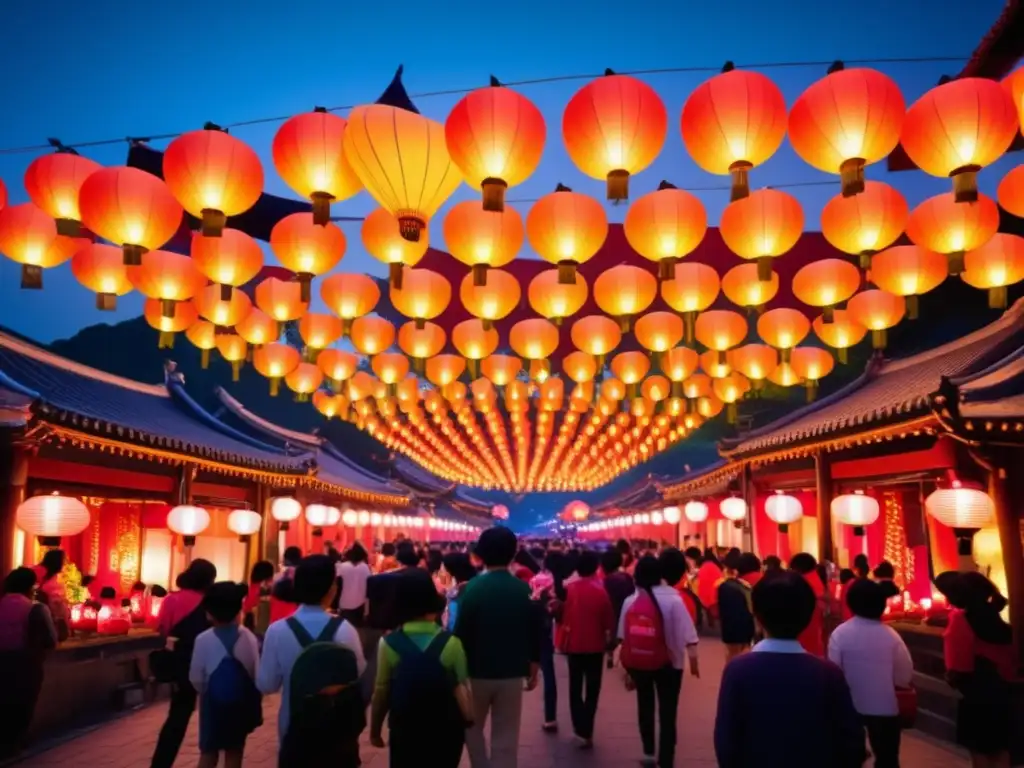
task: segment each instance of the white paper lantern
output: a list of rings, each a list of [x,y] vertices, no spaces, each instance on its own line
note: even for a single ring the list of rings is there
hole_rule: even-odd
[[[382,515],[376,512],[370,513],[370,525],[376,527],[382,525]]]
[[[364,510],[358,513],[358,521],[359,525],[364,526],[369,524],[370,518],[369,512]]]
[[[180,505],[169,511],[167,518],[167,526],[173,532],[183,536],[185,545],[190,546],[194,545],[196,536],[203,532],[210,524],[210,516],[206,509],[192,505]]]
[[[729,497],[720,501],[719,510],[724,518],[742,526],[742,522],[746,517],[748,513],[748,506],[745,500],[740,497]]]
[[[622,520],[622,525],[628,527],[632,526],[634,521],[633,516],[627,514]]]
[[[681,509],[677,506],[670,506],[665,508],[662,513],[666,523],[673,525],[679,524],[681,517]]]
[[[228,515],[227,522],[228,529],[240,537],[243,542],[250,536],[259,531],[262,523],[261,515],[253,510],[245,509],[239,509],[233,511]]]
[[[395,516],[389,513],[384,515],[383,521],[384,527],[394,527],[395,523]]]
[[[707,520],[709,513],[708,505],[704,502],[700,501],[689,501],[684,506],[683,513],[687,520],[694,523],[700,523]]]
[[[337,526],[341,519],[341,510],[333,506],[328,506],[327,509],[328,526]]]
[[[356,527],[358,520],[358,516],[356,512],[352,510],[345,510],[342,515],[342,521],[345,526],[350,527]]]
[[[802,506],[799,499],[778,490],[766,499],[765,506],[766,515],[773,521],[778,524],[779,532],[784,533],[788,532],[788,526],[800,519],[803,515]]]
[[[830,506],[832,515],[840,522],[853,527],[854,535],[864,536],[864,528],[874,523],[878,519],[880,512],[880,506],[878,500],[874,497],[865,495],[863,491],[859,489],[850,494],[843,494],[833,499]]]
[[[271,515],[279,524],[279,530],[286,531],[289,527],[289,523],[297,519],[301,516],[303,509],[301,504],[296,498],[285,496],[274,498],[271,502]]]
[[[38,536],[43,546],[59,546],[61,537],[77,535],[86,529],[90,523],[90,515],[86,506],[79,499],[54,493],[49,495],[34,496],[26,500],[19,505],[16,512],[16,522],[27,534]]]
[[[656,511],[651,513],[651,520],[652,524],[661,526],[664,522],[664,518],[662,513]]]
[[[329,524],[330,515],[328,506],[317,503],[307,505],[305,512],[306,521],[314,528],[313,535],[322,535],[322,528]]]
[[[975,531],[984,527],[993,519],[995,512],[994,503],[988,494],[978,489],[966,487],[959,481],[953,481],[952,487],[934,490],[925,500],[926,512],[945,525],[956,530]]]

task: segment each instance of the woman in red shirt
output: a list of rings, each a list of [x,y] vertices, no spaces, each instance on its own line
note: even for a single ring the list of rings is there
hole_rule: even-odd
[[[594,723],[602,679],[604,653],[610,645],[616,629],[616,620],[611,600],[601,580],[595,577],[600,563],[595,552],[585,551],[579,555],[576,567],[577,579],[566,585],[566,597],[562,615],[563,637],[561,650],[568,655],[570,712],[575,734],[583,747],[592,746]]]
[[[814,592],[816,600],[815,609],[810,622],[798,639],[806,652],[822,658],[825,656],[824,632],[824,622],[825,604],[828,600],[824,584],[819,574],[816,559],[808,553],[799,553],[790,560],[790,570],[802,575]]]
[[[717,620],[718,608],[717,588],[722,575],[722,569],[711,548],[706,548],[696,575],[696,590],[697,596],[707,613],[709,626],[714,626]]]
[[[944,655],[948,681],[963,695],[959,705],[957,723],[957,741],[971,752],[973,766],[1010,767],[1011,699],[1010,683],[1016,672],[1011,627],[999,615],[1008,603],[992,582],[978,572],[960,573],[947,572],[936,578],[936,586],[945,594],[951,605],[948,624],[944,634]]]

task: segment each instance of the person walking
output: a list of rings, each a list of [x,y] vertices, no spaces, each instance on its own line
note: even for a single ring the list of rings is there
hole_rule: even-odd
[[[196,638],[210,626],[202,601],[207,591],[216,582],[217,568],[209,561],[200,558],[192,561],[176,582],[179,589],[166,597],[161,606],[159,625],[160,634],[164,637],[170,661],[167,672],[171,685],[171,698],[167,716],[159,735],[151,762],[151,768],[172,768],[196,707],[197,693],[189,679],[190,666]]]
[[[527,691],[537,688],[540,656],[540,612],[528,585],[514,576],[509,568],[519,547],[515,534],[505,527],[495,527],[483,531],[475,550],[486,570],[467,584],[461,598],[454,633],[461,641],[466,652],[474,705],[474,726],[467,733],[466,745],[473,768],[515,768],[518,764],[518,749],[524,677]],[[490,749],[485,738],[485,728],[490,717]]]
[[[847,603],[853,615],[833,631],[829,641],[828,659],[841,668],[851,691],[854,707],[864,722],[876,768],[898,768],[901,736],[901,726],[896,688],[910,688],[913,676],[913,665],[910,653],[899,634],[881,621],[886,605],[885,593],[880,585],[867,579],[856,579],[847,592]]]
[[[569,701],[573,729],[581,748],[592,748],[594,724],[601,686],[604,654],[610,646],[616,629],[616,617],[612,602],[601,580],[596,576],[600,560],[594,552],[584,550],[577,561],[576,572],[579,578],[566,587],[566,597],[562,615],[564,630],[564,647],[558,649],[567,654],[569,673]]]
[[[865,760],[864,731],[842,671],[834,664],[807,652],[798,639],[812,620],[817,601],[813,590],[800,573],[783,572],[760,581],[752,591],[753,612],[766,637],[749,652],[733,659],[724,669],[720,686],[714,734],[715,751],[720,768],[823,768],[860,768]]]
[[[367,600],[367,582],[371,575],[368,563],[368,555],[364,547],[357,540],[346,552],[342,561],[336,565],[336,571],[341,580],[339,603],[339,614],[357,629],[363,627]]]
[[[554,662],[555,651],[554,646],[555,621],[552,609],[562,604],[555,596],[562,588],[564,561],[563,553],[555,548],[547,552],[542,570],[531,580],[532,599],[536,601],[541,614],[540,626],[541,638],[540,663],[543,683],[544,718],[541,729],[548,733],[557,732],[557,683]]]
[[[761,577],[761,563],[753,553],[745,553],[735,557],[734,576],[727,579],[720,584],[718,590],[718,599],[722,641],[726,645],[726,662],[750,649],[755,635],[755,623],[751,603],[751,595],[753,587]]]

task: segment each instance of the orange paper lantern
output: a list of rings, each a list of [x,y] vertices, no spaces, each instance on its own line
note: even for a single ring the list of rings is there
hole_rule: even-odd
[[[781,145],[786,129],[786,104],[781,92],[769,78],[757,72],[735,70],[730,66],[727,71],[704,82],[691,93],[682,110],[681,127],[684,143],[690,155],[701,168],[713,174],[732,175],[731,201],[749,196],[748,171],[769,159]]]
[[[377,208],[363,220],[361,235],[364,246],[370,255],[389,266],[389,282],[394,287],[401,288],[402,282],[403,267],[413,267],[421,260],[427,251],[429,240],[427,229],[423,230],[420,237],[415,241],[407,240],[402,236],[397,218],[389,211],[384,208]]]
[[[296,402],[307,402],[310,396],[319,386],[323,378],[322,372],[314,363],[300,362],[295,368],[285,375],[285,381],[287,385],[296,395]]]
[[[173,348],[175,334],[186,330],[199,319],[198,311],[192,302],[179,302],[174,305],[171,317],[164,317],[162,302],[156,299],[147,299],[144,304],[144,316],[148,324],[159,332],[158,348]]]
[[[283,323],[300,318],[308,310],[308,301],[303,300],[303,286],[298,282],[282,280],[272,277],[267,277],[256,286],[255,297],[257,306],[279,323]],[[235,291],[236,296],[242,292]]]
[[[571,282],[561,283],[559,269],[541,271],[531,281],[528,287],[528,300],[534,311],[560,326],[563,319],[575,315],[585,304],[588,294],[588,287],[583,275],[577,272]]]
[[[473,201],[465,201],[452,207],[444,219],[443,231],[445,242],[451,255],[472,268],[472,277],[474,285],[482,287],[487,283],[488,269],[505,266],[513,260],[522,246],[525,234],[522,218],[515,209],[503,207],[501,212],[493,212],[482,208]]]
[[[275,397],[279,390],[280,380],[296,369],[301,362],[299,352],[287,344],[273,342],[262,346],[253,351],[253,365],[259,373],[270,380],[270,394]]]
[[[484,358],[494,353],[498,345],[499,339],[497,330],[484,328],[483,321],[477,319],[470,319],[462,322],[453,327],[451,335],[452,343],[458,352],[467,360],[470,378],[475,380],[478,376],[477,363]]]
[[[1024,165],[1019,165],[1004,176],[997,189],[997,198],[1000,206],[1015,216],[1024,218]]]
[[[81,227],[81,218],[79,202],[81,186],[88,177],[102,168],[99,164],[72,151],[59,151],[53,154],[44,155],[35,159],[26,170],[24,178],[25,189],[31,201],[55,221],[58,234],[70,237],[79,237]],[[4,201],[0,200],[0,209]]]
[[[167,251],[154,250],[143,254],[140,265],[127,267],[127,276],[132,285],[144,296],[161,301],[164,316],[173,317],[175,304],[190,299],[207,285],[207,279],[197,268],[190,257]]]
[[[592,381],[597,371],[596,360],[594,356],[581,351],[575,351],[565,356],[562,361],[562,369],[566,376],[573,381],[580,384]]]
[[[79,193],[79,206],[83,224],[90,230],[106,240],[122,247],[124,265],[139,265],[143,251],[159,248],[169,241],[178,230],[182,216],[182,208],[161,179],[138,169],[126,167],[113,167],[97,170],[82,183]]]
[[[228,301],[222,298],[219,286],[209,285],[197,292],[193,300],[201,316],[221,328],[234,326],[246,318],[252,309],[252,303],[248,296],[243,291],[234,291]]]
[[[497,213],[504,210],[505,190],[526,180],[536,169],[540,161],[546,137],[545,122],[540,111],[529,99],[492,79],[491,86],[473,91],[462,98],[455,106],[445,122],[446,145],[452,159],[469,185],[481,188],[483,195],[483,210]]]
[[[776,272],[772,271],[769,281],[763,281],[759,279],[759,269],[757,264],[745,263],[732,268],[723,276],[721,284],[722,291],[731,302],[737,306],[750,308],[761,307],[775,297],[779,289],[779,278]]]
[[[557,349],[559,342],[559,335],[558,328],[548,320],[539,318],[518,321],[509,331],[509,344],[518,356],[524,359],[538,362],[538,366],[531,366],[531,371],[548,373],[547,359]]]
[[[1024,237],[1009,234],[997,233],[982,246],[968,252],[965,256],[965,270],[961,276],[964,281],[973,287],[989,290],[989,307],[1002,310],[1007,304],[1007,286],[1024,280]]]
[[[861,269],[870,269],[871,256],[892,244],[903,232],[909,218],[909,208],[902,194],[887,184],[874,181],[866,181],[862,192],[852,197],[845,197],[840,194],[830,200],[823,208],[820,221],[822,234],[831,245],[846,253],[859,256]]]
[[[867,333],[867,328],[857,320],[853,316],[848,310],[834,310],[830,323],[825,321],[824,316],[820,316],[813,321],[812,327],[816,335],[825,343],[837,350],[837,355],[840,363],[847,363],[847,350],[861,341]]]
[[[832,322],[835,307],[850,298],[860,286],[861,276],[858,268],[843,259],[827,258],[812,262],[799,269],[792,281],[792,290],[797,299],[809,306],[823,308],[824,323]]]
[[[368,315],[359,317],[352,321],[350,329],[350,338],[355,348],[361,353],[367,355],[375,355],[389,348],[395,340],[395,330],[393,325],[385,319],[374,315]]]
[[[771,276],[771,259],[783,255],[795,246],[802,233],[804,218],[799,202],[787,193],[771,189],[762,189],[752,193],[747,197],[730,203],[725,209],[720,220],[719,231],[730,250],[741,258],[757,261],[760,279],[767,282]]]
[[[865,191],[864,167],[888,156],[898,143],[906,106],[897,84],[881,72],[867,68],[841,69],[832,69],[827,76],[811,85],[794,103],[789,115],[788,133],[791,144],[798,155],[811,166],[841,176],[843,197],[850,197]]]
[[[129,293],[132,289],[123,260],[123,254],[116,247],[98,244],[91,244],[77,251],[71,259],[71,270],[76,279],[84,286],[96,294],[96,309],[108,311],[116,309],[116,297]]]
[[[906,312],[906,302],[903,297],[894,295],[883,290],[869,289],[860,292],[850,299],[847,306],[847,311],[852,319],[872,332],[873,347],[878,350],[884,349],[887,342],[887,330],[898,324]]]
[[[502,319],[512,312],[518,305],[521,297],[521,291],[518,280],[511,274],[499,269],[491,269],[485,284],[476,283],[475,272],[466,275],[461,282],[460,296],[463,306],[473,315],[484,321],[485,327],[491,327],[495,321]]]
[[[442,388],[458,380],[465,369],[466,365],[465,359],[459,355],[449,354],[435,354],[426,361],[425,369],[428,380],[437,386]]]
[[[40,208],[31,203],[0,207],[0,251],[13,261],[22,265],[21,288],[40,289],[42,285],[42,269],[57,265],[53,258],[59,255],[64,261],[73,254],[65,255],[62,249],[53,249],[57,239],[57,230],[54,220]]]
[[[281,264],[295,274],[301,287],[301,299],[305,304],[311,300],[310,284],[313,277],[327,273],[341,261],[346,248],[346,239],[342,230],[333,224],[317,225],[309,214],[297,213],[284,217],[275,224],[270,234],[270,245]]]
[[[726,362],[726,351],[742,342],[748,331],[747,323],[741,314],[728,310],[710,310],[701,313],[697,318],[695,326],[695,336],[698,341],[710,350],[717,352],[720,362]]]
[[[628,198],[628,183],[630,175],[643,171],[658,156],[664,143],[667,127],[667,116],[664,105],[656,92],[645,83],[633,77],[615,74],[607,69],[605,76],[592,81],[576,92],[564,109],[562,127],[563,139],[569,156],[581,171],[595,179],[607,179],[607,200],[623,200]]]
[[[649,307],[658,294],[658,286],[655,277],[643,268],[622,264],[607,269],[599,275],[594,284],[594,300],[603,311],[618,319],[622,331],[628,331],[633,318]]]
[[[374,372],[379,378],[383,382],[393,391],[395,385],[407,376],[410,367],[408,359],[403,354],[384,352],[372,357],[371,365]]]
[[[447,308],[451,298],[451,286],[441,274],[425,269],[413,269],[406,271],[401,289],[392,285],[390,289],[391,304],[402,314],[416,321],[417,327],[423,328],[425,321],[436,317]]]
[[[956,202],[974,202],[978,196],[976,177],[979,170],[997,160],[1007,149],[1017,134],[1019,125],[1015,106],[1007,90],[998,82],[982,78],[967,77],[946,82],[928,91],[908,109],[901,135],[901,143],[908,156],[921,170],[938,177],[952,177]]]
[[[502,355],[492,354],[480,361],[480,367],[482,374],[488,378],[495,386],[505,386],[516,379],[522,367],[522,363],[519,358],[511,355]]]
[[[686,347],[676,347],[662,354],[660,358],[660,366],[662,370],[672,383],[672,397],[684,397],[683,383],[696,372],[699,362],[699,357],[695,351]]]
[[[272,144],[273,161],[278,173],[288,186],[300,195],[312,202],[315,222],[321,226],[329,223],[331,202],[350,198],[361,189],[362,185],[343,153],[343,140],[348,124],[345,119],[319,108],[313,112],[295,115],[281,125],[274,137]]]
[[[197,234],[192,238],[190,252],[196,268],[210,280],[226,287],[222,292],[226,300],[230,297],[231,287],[240,287],[254,279],[263,267],[263,252],[254,239],[240,230],[226,228],[216,237],[210,237]]]
[[[776,308],[761,315],[757,322],[757,333],[763,341],[781,352],[781,361],[788,364],[790,351],[802,341],[810,331],[810,322],[804,314],[798,310],[789,308]]]
[[[834,369],[834,361],[832,355],[825,350],[815,347],[797,347],[792,350],[790,363],[794,371],[806,384],[808,401],[812,401],[816,395],[818,382]]]
[[[317,365],[331,384],[335,392],[339,392],[342,382],[350,378],[356,373],[359,363],[359,357],[347,351],[334,349],[324,349],[317,357]]]
[[[446,342],[446,334],[442,327],[434,323],[425,323],[422,328],[417,328],[415,321],[411,321],[402,325],[398,333],[398,343],[401,349],[415,361],[418,371],[422,371],[423,362],[438,355],[444,347]]]
[[[739,372],[752,381],[756,389],[778,366],[779,355],[776,349],[767,344],[745,344],[730,351],[728,357],[730,364]]]
[[[321,298],[327,307],[343,321],[343,333],[347,332],[353,320],[369,313],[375,308],[380,298],[380,290],[375,280],[367,275],[355,273],[335,273],[323,279],[320,284]]]
[[[599,371],[604,368],[604,357],[619,345],[622,335],[620,328],[616,322],[602,315],[589,315],[576,320],[571,327],[570,336],[573,343],[578,349],[596,357]]]
[[[694,262],[675,265],[675,279],[661,282],[661,296],[670,307],[684,316],[684,338],[687,344],[692,344],[694,340],[694,325],[697,314],[711,306],[718,296],[720,289],[720,282],[718,274],[713,267]]]
[[[278,322],[258,308],[252,307],[248,313],[235,326],[235,332],[253,346],[259,346],[277,340],[279,333]]]
[[[634,335],[638,343],[646,349],[653,353],[663,353],[673,348],[682,339],[684,332],[684,325],[682,319],[673,313],[664,311],[656,311],[644,315],[638,318],[634,326]]]
[[[331,314],[308,312],[299,319],[298,330],[308,350],[322,350],[341,338],[343,329],[342,322],[339,318]]]
[[[953,195],[943,194],[925,200],[911,212],[907,227],[907,235],[917,245],[934,252],[947,255],[949,275],[959,275],[963,269],[965,252],[982,246],[998,231],[1000,218],[998,207],[992,199],[979,194],[974,202],[968,205],[956,203]]]
[[[658,190],[640,197],[627,210],[623,226],[625,236],[631,247],[642,256],[659,264],[659,280],[672,279],[677,261],[694,251],[703,239],[707,229],[707,218],[703,205],[698,198],[663,181]]]
[[[606,215],[601,204],[588,196],[576,193],[560,184],[554,193],[543,196],[531,208],[527,217],[527,236],[532,247],[544,259],[558,266],[559,282],[570,285],[574,282],[577,266],[591,259],[602,246],[607,236],[608,226]]]
[[[262,166],[257,155],[248,145],[211,124],[206,129],[184,133],[170,142],[163,155],[163,178],[171,192],[191,215],[201,218],[203,236],[218,237],[224,228],[227,217],[239,215],[250,209],[262,194],[264,180]]]
[[[248,344],[242,337],[236,334],[220,334],[215,336],[215,344],[223,359],[232,365],[232,381],[239,381],[240,373],[248,354]]]
[[[201,367],[206,370],[209,365],[210,355],[210,351],[216,347],[216,340],[217,334],[216,327],[213,323],[203,320],[199,320],[190,325],[185,331],[187,339],[195,346],[201,350]]]
[[[910,319],[916,319],[918,312],[917,297],[941,285],[947,275],[947,260],[939,254],[917,245],[892,247],[876,255],[872,261],[871,281],[881,289],[896,296],[901,296],[907,298],[907,312]]]

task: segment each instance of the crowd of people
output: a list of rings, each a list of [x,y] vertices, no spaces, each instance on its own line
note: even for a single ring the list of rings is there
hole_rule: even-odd
[[[606,674],[635,692],[641,764],[668,768],[676,763],[678,709],[686,673],[700,677],[700,646],[718,634],[727,661],[721,681],[714,732],[715,752],[722,768],[862,766],[870,754],[879,768],[899,766],[901,732],[914,718],[913,663],[901,636],[881,619],[895,587],[891,565],[882,562],[872,571],[863,555],[841,573],[804,552],[786,562],[733,549],[726,552],[624,541],[593,549],[553,540],[520,541],[507,527],[484,530],[476,543],[423,546],[408,540],[386,543],[372,554],[357,542],[341,554],[329,542],[321,554],[287,548],[280,567],[266,560],[253,565],[248,585],[219,580],[213,563],[193,559],[162,604],[159,629],[167,644],[150,657],[151,674],[171,687],[170,706],[152,758],[152,768],[171,768],[198,706],[200,768],[241,766],[247,737],[263,723],[262,696],[279,693],[279,766],[359,766],[359,736],[368,729],[372,745],[387,747],[394,768],[423,765],[425,743],[430,745],[430,766],[455,768],[466,751],[473,768],[512,768],[517,765],[524,693],[542,687],[543,731],[559,731],[556,655],[566,656],[571,731],[581,751],[594,748],[596,715]],[[1007,602],[986,577],[974,572],[940,574],[935,583],[952,605],[944,639],[948,680],[963,694],[957,735],[979,766],[1009,766],[1010,682],[1016,674],[1010,626],[999,616]],[[0,599],[0,674],[16,695],[1,697],[0,747],[7,756],[22,747],[42,680],[44,655],[58,643],[59,598],[39,589],[62,563],[51,551],[40,569],[18,568],[6,577]]]

